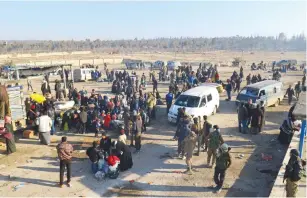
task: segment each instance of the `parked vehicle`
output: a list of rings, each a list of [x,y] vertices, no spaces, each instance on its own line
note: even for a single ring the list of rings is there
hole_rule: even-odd
[[[167,64],[165,61],[163,61],[157,60],[159,61],[155,61],[152,66],[152,69],[156,70],[160,70],[163,66]]]
[[[77,82],[83,81],[92,80],[92,76],[91,73],[96,70],[93,68],[82,68],[80,69],[74,69],[73,72],[74,81]]]
[[[249,98],[250,100],[251,98],[253,103],[260,104],[260,100],[264,102],[265,106],[278,106],[283,99],[284,97],[283,86],[282,82],[277,81],[273,80],[266,80],[253,84],[249,85],[243,88],[238,95],[236,99],[238,101],[235,103],[244,102],[248,102]]]
[[[171,107],[168,114],[168,121],[172,123],[176,123],[177,118],[178,108],[180,108],[185,107],[186,111],[187,114],[193,117],[199,117],[201,121],[202,120],[204,115],[208,116],[213,115],[217,112],[217,110],[219,107],[219,94],[216,88],[217,87],[212,87],[208,86],[208,87],[199,86],[188,90],[180,95],[176,100],[174,104]]]
[[[168,70],[176,70],[180,67],[182,66],[180,62],[178,61],[169,61],[168,60],[167,65]]]

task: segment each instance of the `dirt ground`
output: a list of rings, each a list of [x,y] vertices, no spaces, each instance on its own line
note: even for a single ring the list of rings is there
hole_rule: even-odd
[[[177,142],[172,140],[176,126],[168,124],[165,106],[158,106],[157,117],[142,138],[142,151],[138,154],[133,154],[134,168],[122,173],[116,180],[97,181],[91,173],[89,161],[85,154],[85,150],[95,138],[93,134],[79,135],[72,132],[58,132],[52,138],[52,144],[48,146],[40,145],[38,139],[20,139],[17,144],[18,152],[8,156],[4,155],[3,148],[0,157],[0,196],[74,196],[78,197],[89,196],[112,196],[131,197],[135,196],[150,197],[194,197],[255,196],[265,197],[269,195],[287,149],[276,141],[280,126],[290,108],[285,100],[279,107],[271,107],[267,109],[266,118],[266,125],[263,132],[258,135],[244,134],[238,133],[238,126],[235,102],[225,102],[225,94],[221,94],[219,113],[209,118],[210,122],[219,125],[225,142],[232,147],[231,154],[234,162],[227,172],[224,187],[221,193],[217,195],[212,191],[214,169],[205,168],[207,154],[203,152],[198,156],[193,157],[193,163],[195,170],[194,175],[187,175],[183,173],[186,168],[185,161],[174,157],[177,147]],[[58,188],[59,176],[59,162],[57,158],[55,147],[63,135],[68,136],[68,140],[73,144],[75,149],[72,167],[72,188]],[[77,83],[74,85],[79,89],[83,87],[89,91],[93,88],[104,93],[110,93],[111,84],[91,82]],[[282,81],[286,84],[292,84],[302,78],[302,72],[291,72],[282,76]],[[218,69],[223,80],[230,76],[235,68],[225,67]],[[35,91],[40,92],[41,78],[37,76],[32,82]],[[168,83],[159,83],[159,91],[164,95],[168,87]],[[264,161],[261,156],[263,154],[272,156],[272,161]],[[250,72],[246,68],[245,76]],[[238,158],[240,154],[244,155],[242,159]],[[52,81],[59,77],[51,77]],[[21,83],[27,86],[23,79]],[[30,94],[25,90],[24,95]],[[270,75],[266,71],[263,75]],[[147,88],[151,92],[151,85]],[[53,83],[50,88],[54,88]]]

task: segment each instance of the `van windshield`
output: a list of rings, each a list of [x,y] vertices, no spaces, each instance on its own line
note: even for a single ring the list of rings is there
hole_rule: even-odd
[[[175,105],[180,106],[194,108],[199,106],[200,97],[194,96],[182,95],[181,94],[177,100],[176,99]]]
[[[259,90],[254,88],[246,87],[242,89],[240,93],[240,94],[249,95],[247,96],[257,97],[258,95]]]

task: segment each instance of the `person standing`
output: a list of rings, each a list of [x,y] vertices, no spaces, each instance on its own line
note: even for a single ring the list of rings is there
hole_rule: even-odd
[[[215,164],[216,158],[217,153],[216,153],[218,148],[224,143],[224,141],[220,133],[220,130],[218,125],[214,125],[213,127],[214,131],[209,134],[208,139],[208,145],[207,162],[207,166],[211,168]],[[210,160],[212,163],[212,166],[210,166],[210,165]],[[212,161],[211,160],[212,157]]]
[[[39,136],[40,142],[41,144],[48,145],[50,144],[50,133],[52,125],[52,121],[50,117],[48,116],[46,111],[44,111],[42,115],[36,120],[36,124],[38,127]]]
[[[153,77],[153,93],[155,93],[155,91],[158,92],[158,82],[155,77],[154,79]]]
[[[300,159],[298,150],[294,149],[293,148],[290,152],[290,158],[287,165],[286,166],[286,170],[284,175],[283,182],[283,184],[286,179],[286,197],[296,197],[296,195],[298,187],[298,183],[301,179],[303,176],[303,171],[304,171],[302,166],[306,166],[306,162]]]
[[[260,132],[261,120],[262,122],[261,118],[263,117],[262,111],[260,110],[260,106],[258,103],[257,106],[254,110],[253,108],[251,119],[251,133],[253,134],[257,134]]]
[[[183,141],[189,134],[191,130],[189,117],[188,116],[186,113],[181,120],[180,123],[180,127],[179,125],[177,132],[176,130],[175,138],[178,139],[178,157],[182,157],[180,158],[185,159],[184,146],[184,141]]]
[[[140,115],[137,115],[135,123],[136,127],[134,128],[136,129],[135,132],[135,145],[136,151],[135,151],[136,153],[140,152],[141,146],[141,139],[143,126],[142,119]]]
[[[169,92],[166,96],[167,111],[167,115],[169,112],[169,110],[172,104],[173,98],[173,94],[170,90]]]
[[[98,170],[98,166],[99,154],[98,156],[99,150],[97,148],[97,142],[95,141],[93,141],[92,146],[87,149],[86,154],[89,158],[92,164],[91,165],[91,169],[93,174],[95,174]]]
[[[242,80],[242,78],[241,77],[237,77],[235,81],[235,87],[234,92],[237,92],[235,91],[239,92],[240,91],[240,87]]]
[[[305,73],[302,79],[302,86],[305,86],[306,80],[306,76]]]
[[[207,115],[203,116],[204,123],[203,124],[203,138],[202,142],[203,140],[202,145],[203,143],[205,145],[204,150],[206,152],[208,148],[208,139],[212,125],[208,120],[207,116],[205,116]],[[199,154],[200,146],[201,144],[199,144],[198,148],[198,152]]]
[[[33,88],[31,82],[32,81],[28,78],[27,77],[27,81],[28,91],[30,91],[30,87],[32,92],[33,92]]]
[[[16,148],[15,141],[13,133],[13,127],[11,123],[11,117],[9,116],[5,116],[4,125],[5,126],[0,126],[0,135],[1,135],[5,138],[6,142],[6,150],[8,155],[12,153],[16,152]]]
[[[87,130],[87,120],[88,120],[87,116],[87,112],[86,112],[84,107],[82,105],[80,115],[81,128],[80,126],[81,132],[81,133],[85,134]]]
[[[220,193],[221,192],[225,177],[226,173],[226,171],[230,166],[232,162],[231,159],[230,152],[229,154],[230,149],[226,143],[223,143],[219,148],[217,153],[216,164],[214,174],[214,179],[216,186],[216,193]]]
[[[227,99],[225,100],[229,101],[231,100],[231,98],[232,86],[230,81],[228,78],[226,88],[227,95]]]
[[[199,124],[198,119],[196,116],[194,119],[193,117],[193,123],[191,127],[191,131],[195,133],[197,136],[198,143],[201,144],[201,141],[198,140],[202,138],[201,137],[200,132],[201,132]],[[199,149],[198,152],[197,151],[196,155],[199,156]],[[200,147],[199,145],[198,147]]]
[[[261,101],[260,104],[261,117],[260,128],[259,126],[259,130],[261,133],[265,124],[265,114],[266,116],[265,112],[266,112],[265,108],[264,101]]]
[[[125,144],[126,146],[127,142],[127,137],[125,133],[125,131],[126,130],[122,129],[120,130],[120,134],[118,138],[118,142],[121,142]]]
[[[56,132],[55,127],[55,111],[54,107],[53,102],[49,100],[47,104],[46,105],[47,111],[47,115],[51,118],[52,122],[52,124],[50,134],[52,135]],[[46,94],[51,96],[51,94],[49,93]]]
[[[44,80],[43,80],[41,88],[42,94],[43,95],[45,96],[46,93],[51,93],[50,87],[48,83]]]
[[[251,74],[250,74],[246,77],[247,85],[249,85],[251,84]]]
[[[57,148],[58,156],[60,160],[60,185],[61,189],[63,186],[64,174],[65,166],[67,170],[67,186],[70,187],[71,187],[71,165],[73,149],[73,146],[67,142],[67,137],[63,136],[61,140],[61,143],[57,145]]]
[[[239,132],[242,133],[247,133],[247,129],[248,129],[247,125],[248,121],[248,112],[247,108],[246,108],[244,103],[241,103],[238,110],[238,116]],[[243,127],[243,131],[242,129]]]
[[[298,82],[295,86],[295,96],[297,99],[298,101],[299,97],[299,96],[302,90],[301,87],[300,81],[298,81]]]
[[[284,97],[287,95],[288,97],[288,104],[291,105],[292,100],[294,95],[295,95],[294,91],[291,86],[290,84],[289,87],[290,88],[288,88]]]
[[[190,131],[189,135],[183,140],[184,144],[184,151],[186,154],[186,159],[187,169],[186,173],[191,174],[193,174],[192,169],[192,160],[193,152],[195,148],[197,139],[197,136],[195,132],[194,131]]]

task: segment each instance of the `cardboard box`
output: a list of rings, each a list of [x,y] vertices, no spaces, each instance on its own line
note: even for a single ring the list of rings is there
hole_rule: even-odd
[[[25,138],[30,139],[34,137],[34,131],[30,130],[25,130],[23,133],[23,138]]]

